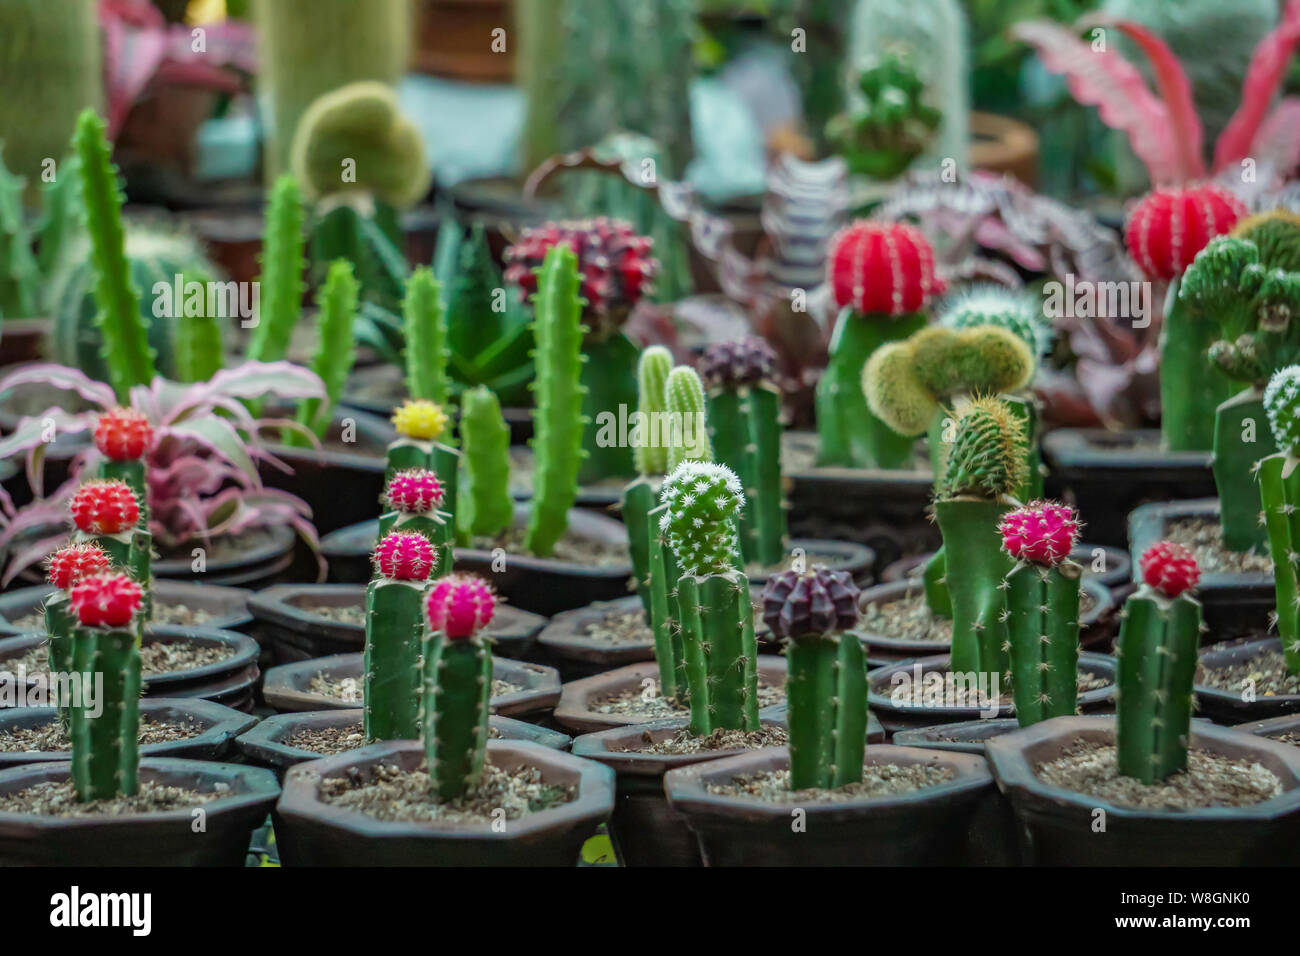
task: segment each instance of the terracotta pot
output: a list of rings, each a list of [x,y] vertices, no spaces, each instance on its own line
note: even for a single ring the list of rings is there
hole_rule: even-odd
[[[1069,499],[1084,517],[1090,539],[1121,548],[1128,544],[1127,514],[1145,502],[1197,498],[1216,494],[1209,452],[1167,452],[1160,450],[1160,432],[1153,429],[1114,432],[1103,429],[1081,429],[1063,428],[1047,432],[1042,439],[1043,456],[1049,468],[1048,484],[1054,495]]]
[[[932,765],[951,767],[956,777],[940,785],[897,796],[818,803],[769,802],[708,792],[709,785],[724,784],[739,776],[788,769],[789,757],[787,748],[771,748],[673,770],[665,775],[664,785],[671,808],[682,815],[698,839],[706,866],[944,865],[963,862],[967,829],[992,780],[983,758],[970,755],[883,745],[867,749],[866,759],[869,764]],[[806,830],[796,833],[791,818],[797,808],[805,814]]]
[[[413,55],[415,69],[421,72],[465,81],[509,83],[514,77],[514,48],[509,44],[504,52],[493,52],[491,44],[494,29],[511,29],[514,23],[513,3],[509,0],[420,0],[417,17],[418,43]]]
[[[312,678],[321,674],[333,679],[352,678],[362,681],[363,655],[359,653],[340,654],[276,666],[267,671],[263,692],[267,705],[281,712],[355,709],[357,702],[330,697],[309,690]],[[494,678],[519,685],[523,689],[512,693],[496,696],[491,699],[492,713],[504,716],[537,716],[547,713],[559,700],[561,689],[558,675],[552,668],[497,657],[493,658]]]
[[[1220,667],[1253,658],[1265,652],[1281,650],[1281,639],[1261,637],[1253,639],[1220,643],[1203,648],[1200,653],[1194,688],[1199,712],[1220,723],[1235,724],[1245,720],[1262,720],[1300,711],[1300,694],[1265,695],[1259,692],[1252,701],[1243,699],[1244,689],[1228,690],[1209,687],[1201,684],[1206,666]]]
[[[659,672],[657,662],[649,661],[627,666],[564,684],[560,698],[553,715],[555,722],[580,735],[630,725],[642,725],[665,718],[623,714],[605,714],[594,709],[594,702],[634,688],[644,689],[657,683]],[[758,658],[757,668],[760,683],[783,687],[786,677],[786,660],[782,657],[761,654]]]
[[[254,727],[259,719],[208,700],[193,699],[149,698],[139,701],[140,714],[157,722],[182,720],[198,725],[200,732],[189,738],[141,746],[140,753],[143,757],[188,758],[198,760],[219,760],[225,757],[236,737]],[[58,719],[57,707],[34,707],[0,710],[0,733],[20,728],[37,728],[55,723]],[[43,752],[0,752],[0,769],[31,763],[65,761],[70,759],[70,750]]]
[[[336,621],[310,609],[321,606],[358,608],[364,614],[366,589],[364,585],[331,585],[283,584],[264,589],[250,597],[249,608],[255,620],[253,635],[263,646],[269,647],[276,663],[285,663],[365,650],[365,624]],[[486,632],[493,638],[495,654],[517,660],[530,650],[537,635],[546,624],[546,618],[506,605],[499,605]]]
[[[912,706],[891,701],[891,688],[895,674],[908,674],[914,681],[917,671],[923,676],[933,671],[946,672],[950,661],[946,654],[901,661],[870,672],[868,676],[870,708],[877,712],[883,725],[890,732],[967,720],[986,719],[991,715],[972,706]],[[1083,692],[1078,695],[1078,706],[1086,712],[1106,708],[1112,705],[1116,689],[1114,683],[1116,664],[1114,657],[1082,651],[1079,655],[1079,669],[1112,681],[1104,687]],[[1010,686],[999,685],[999,700],[995,717],[1009,717],[1012,713]]]
[[[1300,860],[1300,751],[1287,745],[1201,722],[1192,725],[1191,746],[1232,758],[1245,758],[1258,763],[1279,776],[1284,793],[1250,807],[1160,811],[1117,806],[1096,797],[1068,791],[1039,781],[1034,768],[1057,757],[1077,741],[1114,742],[1116,720],[1111,717],[1059,717],[988,741],[986,755],[1025,832],[1025,862],[1035,865],[1078,866],[1228,866],[1294,864]],[[1097,829],[1098,810],[1105,813],[1105,830]]]
[[[168,579],[156,579],[152,591],[156,603],[172,606],[180,605],[212,614],[202,627],[223,630],[241,629],[254,620],[247,607],[251,592],[245,589],[206,585]],[[47,597],[56,590],[50,585],[36,585],[0,594],[0,636],[20,633],[23,629],[11,623],[41,612]]]
[[[287,769],[298,764],[322,758],[320,754],[287,744],[300,730],[345,726],[362,723],[363,711],[359,708],[344,710],[313,711],[281,714],[267,718],[240,735],[234,744],[247,762],[270,768],[282,777]],[[497,731],[498,739],[528,741],[558,750],[568,750],[571,739],[567,735],[526,722],[493,715],[490,719],[490,727]]]
[[[140,762],[140,780],[206,792],[221,788],[224,794],[203,805],[205,828],[195,831],[193,810],[188,807],[159,813],[59,818],[0,812],[0,865],[41,866],[243,866],[252,831],[262,824],[281,791],[273,773],[261,768],[191,760],[148,758]],[[18,792],[44,782],[65,780],[69,775],[68,763],[38,763],[0,771],[0,795]]]
[[[1036,185],[1039,160],[1039,141],[1036,129],[1014,118],[985,112],[972,111],[970,115],[970,163],[972,168],[1010,175],[1032,188]]]
[[[491,551],[457,547],[454,551],[455,568],[487,577],[497,592],[511,605],[548,616],[598,601],[615,599],[626,595],[633,572],[630,561],[604,566],[594,567],[569,561],[510,553],[494,557]],[[331,580],[346,583],[368,582],[371,572],[370,557],[377,535],[376,519],[344,528],[322,539],[321,550],[329,562]],[[626,548],[627,532],[620,522],[576,507],[569,512],[569,527],[571,535]],[[528,506],[517,504],[515,514],[517,525],[527,522]]]
[[[1277,603],[1272,572],[1223,573],[1203,571],[1195,595],[1201,603],[1209,640],[1220,641],[1268,629]],[[1177,520],[1189,518],[1218,519],[1219,507],[1217,497],[1192,501],[1155,502],[1135,509],[1129,516],[1129,538],[1135,582],[1138,578],[1137,565],[1141,555],[1148,547],[1167,536],[1167,528]]]
[[[608,768],[535,743],[494,740],[488,742],[487,760],[498,767],[532,767],[540,770],[545,780],[577,787],[577,797],[568,803],[508,822],[504,832],[494,832],[492,823],[407,823],[379,821],[367,815],[324,804],[319,798],[320,780],[355,774],[381,764],[395,764],[404,769],[415,769],[426,760],[422,743],[411,741],[379,743],[348,753],[297,765],[287,773],[283,792],[273,816],[282,863],[289,866],[573,866],[585,841],[610,814],[614,793],[614,774]]]

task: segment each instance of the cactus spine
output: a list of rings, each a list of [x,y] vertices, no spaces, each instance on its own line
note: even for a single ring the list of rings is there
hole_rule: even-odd
[[[448,350],[446,345],[447,329],[439,284],[428,266],[415,269],[408,281],[403,306],[405,341],[406,380],[407,390],[411,397],[446,405],[448,400],[447,371]]]
[[[276,180],[271,192],[265,216],[265,235],[261,260],[259,320],[250,340],[246,355],[250,361],[270,362],[283,359],[287,354],[293,329],[300,317],[304,287],[303,210],[299,186],[295,178],[285,174]]]
[[[496,395],[484,385],[464,391],[461,401],[462,478],[455,515],[458,533],[466,544],[472,536],[495,536],[513,523],[513,501],[509,492],[509,428],[505,421]]]
[[[1275,581],[1277,627],[1289,673],[1300,673],[1300,557],[1300,474],[1296,452],[1300,439],[1300,366],[1290,366],[1277,372],[1272,378],[1265,392],[1264,404],[1279,452],[1261,459],[1259,470],[1260,492]]]
[[[585,390],[581,384],[583,328],[581,318],[577,257],[567,246],[557,245],[548,250],[538,277],[538,291],[534,299],[535,318],[534,323],[536,379],[533,385],[536,397],[535,436],[530,443],[535,451],[536,463],[533,500],[524,544],[530,553],[543,557],[550,556],[568,525],[568,513],[576,501],[578,474],[582,459],[583,433],[587,423],[581,411]]]
[[[638,396],[637,419],[633,434],[633,457],[639,476],[624,489],[622,505],[623,520],[628,532],[630,554],[637,582],[637,590],[648,620],[653,622],[651,583],[650,541],[657,533],[657,528],[651,527],[649,514],[657,505],[656,487],[667,466],[667,449],[663,444],[663,424],[667,407],[667,381],[672,365],[672,354],[663,346],[650,346],[642,352],[638,362]]]

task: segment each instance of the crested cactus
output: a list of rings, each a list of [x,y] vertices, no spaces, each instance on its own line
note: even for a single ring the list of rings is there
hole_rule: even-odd
[[[438,553],[433,543],[423,535],[412,531],[394,531],[383,536],[373,554],[375,573],[366,590],[363,701],[363,726],[366,741],[418,739],[420,731],[420,707],[422,679],[419,663],[423,648],[425,583],[438,565]]]
[[[43,615],[49,642],[49,667],[52,677],[56,679],[73,671],[73,632],[78,622],[70,601],[70,589],[82,579],[111,571],[111,561],[108,554],[95,543],[70,543],[51,555],[47,563],[47,581],[57,590],[46,599]],[[69,727],[70,708],[68,699],[60,696],[57,703],[61,723],[65,730]]]
[[[582,383],[582,329],[577,255],[565,244],[550,247],[537,278],[537,292],[534,298],[534,336],[536,341],[535,434],[531,441],[536,461],[533,500],[524,544],[530,553],[543,557],[550,556],[567,527],[568,513],[576,501],[578,476],[583,456],[583,436],[588,424],[582,410],[586,391]]]
[[[1173,542],[1157,542],[1143,554],[1140,563],[1144,584],[1126,601],[1117,646],[1117,747],[1120,774],[1153,784],[1186,767],[1193,697],[1193,686],[1202,621],[1201,604],[1189,594],[1199,579],[1199,568],[1188,550]]]
[[[638,392],[637,419],[632,433],[633,457],[639,477],[625,487],[622,502],[622,514],[629,538],[629,550],[636,577],[638,593],[648,620],[653,624],[650,573],[650,540],[657,530],[650,525],[649,513],[657,506],[656,488],[659,480],[666,470],[668,450],[664,442],[663,425],[667,408],[667,380],[672,368],[671,352],[663,346],[651,346],[642,351],[637,370]]]
[[[1300,507],[1300,472],[1297,468],[1297,448],[1300,443],[1300,366],[1292,365],[1278,371],[1270,380],[1263,399],[1269,423],[1278,451],[1262,459],[1259,468],[1260,492],[1275,581],[1277,627],[1289,673],[1300,674]]]
[[[830,345],[829,363],[817,390],[816,413],[821,446],[820,461],[823,465],[868,468],[901,468],[910,461],[914,440],[893,430],[868,409],[861,385],[864,366],[881,345],[901,340],[926,326],[925,309],[931,297],[943,291],[943,282],[935,276],[933,251],[920,231],[908,225],[868,221],[856,222],[833,237],[828,258],[828,281],[838,316]]]
[[[707,424],[707,402],[702,381],[694,370],[685,366],[677,366],[669,374],[665,390],[669,429],[666,469],[671,472],[685,461],[714,461],[714,456]]]
[[[397,531],[420,533],[438,549],[437,562],[426,577],[440,576],[449,572],[452,565],[453,515],[441,510],[445,502],[445,486],[434,471],[416,468],[397,471],[389,477],[382,501],[384,508],[379,520],[379,535],[382,539]]]
[[[776,355],[761,338],[711,345],[702,356],[700,374],[708,389],[708,426],[716,458],[733,469],[740,478],[749,506],[740,516],[741,554],[746,563],[755,562],[767,568],[779,563],[785,551],[787,526],[781,466],[781,391],[772,383]]]
[[[858,590],[848,573],[818,567],[811,572],[783,571],[770,578],[762,594],[763,617],[773,635],[784,642],[789,672],[787,684],[791,789],[839,787],[862,780],[868,718],[866,664],[861,642],[851,629],[856,625]]]
[[[513,501],[508,488],[510,470],[509,451],[510,435],[496,395],[484,385],[462,392],[460,431],[462,446],[462,476],[455,516],[458,535],[465,544],[474,536],[494,536],[511,526],[513,519]]]
[[[1018,721],[1023,728],[1051,717],[1072,715],[1076,712],[1081,567],[1068,558],[1078,538],[1078,522],[1071,507],[1040,501],[1005,514],[1000,525],[1003,546],[1017,564],[1004,578],[1008,642],[1013,698]]]
[[[411,397],[445,405],[448,399],[447,368],[448,355],[446,319],[441,296],[441,289],[431,269],[422,266],[414,271],[407,283],[403,307],[405,343],[406,389]]]
[[[261,257],[260,294],[260,315],[247,348],[246,357],[252,361],[270,362],[284,359],[287,355],[293,330],[301,315],[304,284],[303,211],[299,184],[293,176],[283,174],[275,182],[271,190],[265,216],[264,239]]]
[[[832,119],[827,128],[827,137],[846,160],[852,172],[882,181],[896,179],[931,144],[942,119],[942,113],[927,102],[927,90],[909,52],[889,50],[858,72],[856,84],[860,98],[857,107]]]
[[[485,581],[466,575],[456,574],[443,578],[429,588],[426,601],[427,626],[423,650],[424,672],[423,737],[433,796],[439,803],[454,799],[469,791],[479,781],[485,760],[493,668],[490,641],[483,631],[494,615],[497,600]]]
[[[702,735],[719,728],[753,730],[758,728],[757,675],[757,651],[748,578],[734,566],[738,559],[737,519],[744,504],[743,491],[735,474],[723,464],[684,460],[664,481],[660,499],[667,507],[661,518],[661,530],[683,573],[676,585],[683,655],[683,668],[689,694],[691,734]]]
[[[304,399],[298,410],[297,421],[310,428],[319,437],[324,437],[355,359],[355,343],[353,332],[357,309],[358,286],[350,263],[340,260],[331,264],[325,285],[320,294],[320,305],[317,322],[318,340],[311,367],[324,383],[327,395],[326,405],[319,399]]]
[[[142,588],[125,573],[111,572],[86,577],[73,585],[69,599],[76,619],[72,635],[73,649],[72,672],[96,675],[98,696],[93,710],[85,706],[69,707],[69,733],[72,751],[71,776],[79,801],[84,802],[134,795],[138,790],[139,699],[142,687],[137,615],[142,604]]]
[[[386,454],[387,465],[386,476],[391,479],[394,473],[403,469],[425,469],[435,472],[442,483],[446,511],[456,514],[458,495],[457,486],[461,454],[447,442],[438,440],[449,434],[450,419],[441,404],[425,399],[407,400],[395,409],[391,421],[399,437],[388,446]]]

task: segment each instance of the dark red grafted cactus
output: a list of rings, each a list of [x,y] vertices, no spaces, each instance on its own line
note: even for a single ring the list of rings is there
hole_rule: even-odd
[[[840,231],[831,240],[828,261],[828,279],[837,308],[851,306],[857,313],[899,316],[919,311],[935,296],[945,292],[945,283],[935,274],[935,259],[932,247],[920,230],[908,224],[860,220]]]
[[[1209,184],[1153,190],[1133,207],[1124,232],[1129,253],[1149,279],[1166,282],[1181,276],[1200,250],[1213,238],[1229,231],[1247,211],[1242,201],[1221,186]]]
[[[766,341],[759,337],[755,336],[740,340],[712,344],[705,349],[698,364],[698,371],[706,387],[732,387],[755,384],[772,378],[776,363],[776,354]]]
[[[818,567],[809,572],[784,571],[770,577],[762,593],[762,617],[776,638],[789,638],[815,634],[832,634],[852,629],[857,623],[859,590],[848,572]]]

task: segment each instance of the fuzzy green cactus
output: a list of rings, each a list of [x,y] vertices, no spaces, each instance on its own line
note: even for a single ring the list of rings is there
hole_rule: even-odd
[[[415,531],[392,531],[383,537],[372,556],[375,573],[366,591],[363,699],[363,726],[366,741],[418,739],[420,728],[420,707],[422,677],[419,665],[425,624],[424,592],[428,580],[438,563],[438,553],[432,541]]]
[[[1277,626],[1289,672],[1293,674],[1300,673],[1300,473],[1297,449],[1300,445],[1300,366],[1292,365],[1275,372],[1264,394],[1263,402],[1278,451],[1262,459],[1259,465],[1260,494],[1265,525],[1272,559],[1275,585]]]
[[[707,425],[707,402],[702,382],[694,369],[680,365],[670,372],[666,386],[666,401],[670,433],[667,454],[667,469],[674,472],[684,461],[714,461],[714,456]]]
[[[1140,563],[1144,584],[1126,601],[1117,646],[1117,740],[1119,773],[1152,784],[1186,767],[1195,674],[1202,621],[1201,605],[1189,593],[1199,579],[1199,569],[1188,550],[1172,542],[1158,542],[1143,554]]]
[[[739,555],[736,521],[745,501],[738,477],[724,465],[684,460],[665,480],[660,499],[668,506],[661,519],[661,530],[683,573],[676,585],[685,673],[689,693],[691,733],[701,735],[719,728],[753,730],[758,726],[757,679],[757,652],[748,578],[734,567]]]
[[[462,393],[460,431],[462,443],[462,475],[455,514],[458,533],[466,544],[473,536],[495,536],[513,523],[513,501],[509,492],[509,428],[505,421],[496,394],[484,386],[477,386]]]
[[[445,405],[448,399],[447,368],[448,357],[446,320],[441,297],[441,289],[431,269],[423,266],[413,272],[407,284],[403,307],[405,342],[406,382],[408,394],[413,398],[426,400]]]
[[[287,355],[293,330],[301,315],[304,286],[303,210],[299,185],[293,176],[283,175],[277,179],[271,191],[266,211],[260,278],[260,316],[247,348],[246,357],[252,361],[269,362],[284,359]]]
[[[969,329],[984,326],[995,326],[1012,332],[1027,345],[1036,362],[1051,349],[1053,328],[1033,298],[1020,291],[993,284],[981,284],[968,287],[945,302],[937,318],[938,325],[957,330]]]
[[[533,385],[536,399],[535,434],[531,442],[536,458],[533,501],[524,544],[531,554],[549,557],[568,525],[568,513],[576,501],[579,469],[583,458],[583,433],[588,424],[581,411],[585,390],[581,383],[583,327],[581,321],[577,256],[565,245],[555,245],[547,253],[538,278],[538,289],[534,301],[537,378]]]
[[[857,78],[857,91],[861,96],[854,110],[836,117],[828,124],[827,136],[847,162],[851,171],[878,180],[891,180],[901,175],[914,160],[931,145],[943,115],[926,101],[927,92],[910,54],[898,51],[886,51],[860,71]]]
[[[861,642],[851,629],[856,625],[858,590],[848,573],[817,568],[810,572],[783,571],[770,578],[762,594],[763,617],[773,635],[784,642],[789,674],[787,685],[791,789],[839,787],[862,780],[868,718],[866,662]]]
[[[353,330],[357,309],[358,286],[350,263],[340,260],[331,264],[327,280],[320,294],[317,323],[318,341],[311,368],[325,384],[327,398],[324,404],[318,399],[304,399],[299,408],[297,420],[311,429],[320,437],[324,437],[331,421],[331,415],[341,396],[356,356]]]
[[[639,477],[625,487],[622,503],[622,517],[628,532],[630,554],[637,582],[637,590],[648,620],[653,621],[650,575],[650,539],[658,531],[649,524],[649,514],[657,505],[656,487],[667,466],[667,454],[662,427],[667,409],[667,382],[672,366],[672,353],[662,345],[644,349],[638,361],[638,398],[637,417],[632,436],[634,460]]]

